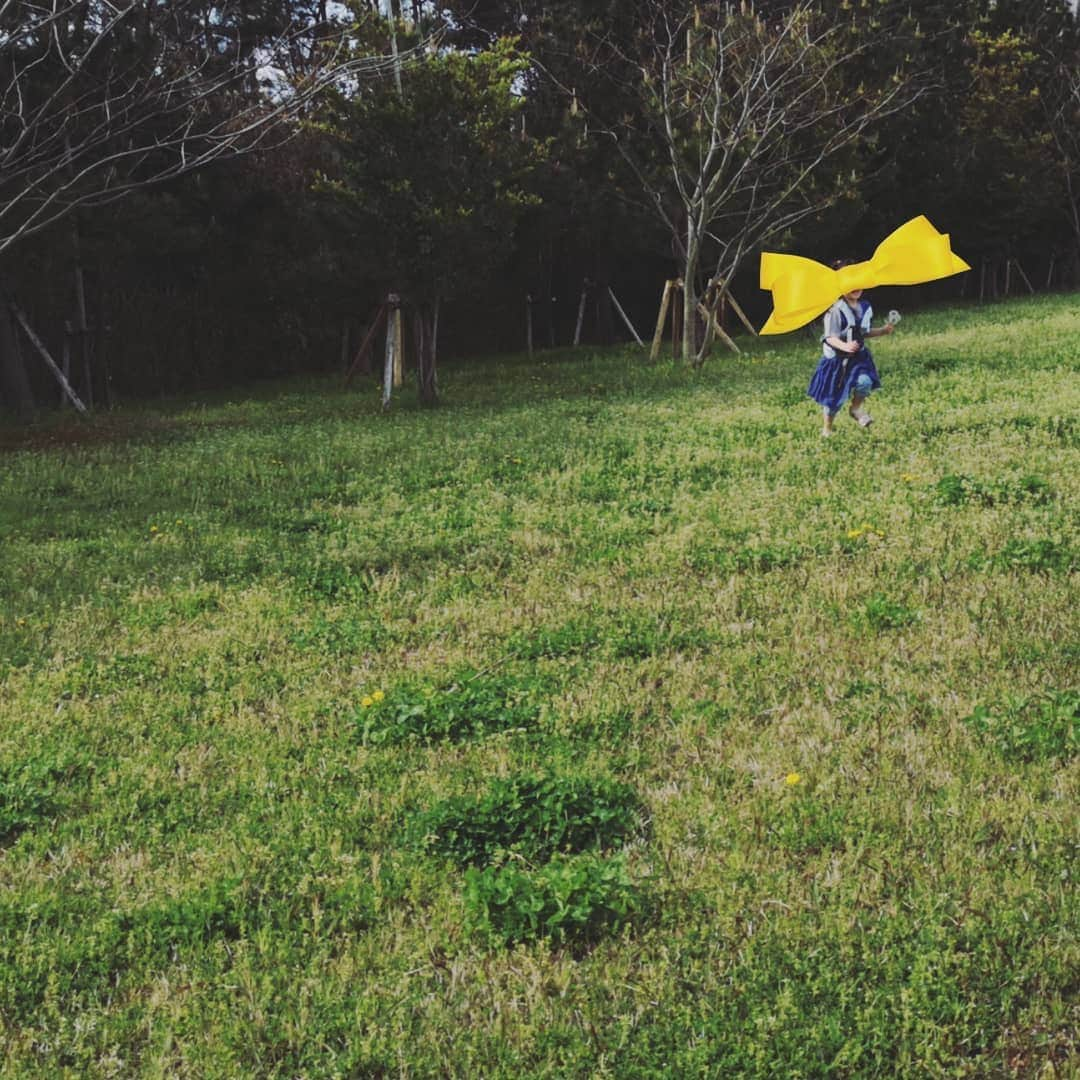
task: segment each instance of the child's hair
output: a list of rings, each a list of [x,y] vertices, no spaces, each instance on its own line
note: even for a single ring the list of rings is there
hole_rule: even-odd
[[[830,265],[832,269],[837,270],[841,269],[844,267],[854,264],[855,260],[848,258],[839,258],[833,260]]]

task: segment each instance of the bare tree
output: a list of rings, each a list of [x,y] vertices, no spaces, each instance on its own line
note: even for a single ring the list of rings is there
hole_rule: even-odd
[[[596,50],[597,59],[617,53],[617,64],[607,66],[626,80],[634,99],[634,110],[616,125],[594,115],[592,122],[613,139],[668,233],[681,263],[684,288],[683,357],[700,365],[712,344],[712,321],[698,334],[703,265],[715,279],[730,280],[747,253],[833,202],[842,189],[835,173],[826,176],[825,163],[855,148],[881,120],[915,100],[924,84],[897,76],[881,79],[859,78],[859,67],[871,64],[869,36],[854,34],[850,24],[827,18],[811,0],[771,5],[768,17],[745,2],[738,6],[718,0],[696,4],[643,0],[644,27],[631,50],[606,41]]]
[[[0,388],[22,413],[33,405],[15,334],[2,270],[16,246],[70,216],[76,253],[79,233],[76,211],[110,204],[137,190],[197,171],[221,160],[272,147],[292,135],[316,98],[330,86],[354,93],[364,81],[393,74],[431,46],[426,40],[404,55],[370,55],[354,37],[354,24],[327,22],[325,3],[209,3],[191,0],[0,0]],[[81,290],[81,268],[76,264],[77,290]]]
[[[352,55],[347,29],[327,24],[290,25],[269,39],[252,41],[243,34],[245,5],[145,0],[51,0],[37,3],[0,0],[0,256],[18,242],[52,225],[76,209],[111,203],[132,191],[188,173],[288,136],[295,120],[324,88],[394,71],[393,57]]]

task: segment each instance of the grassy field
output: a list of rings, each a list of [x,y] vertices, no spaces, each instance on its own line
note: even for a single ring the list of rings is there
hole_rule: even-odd
[[[0,465],[0,1063],[2,1076],[332,1077],[1080,1076],[1080,897],[1077,892],[1080,719],[1080,302],[1059,297],[912,315],[875,351],[884,382],[868,432],[842,415],[829,442],[804,391],[815,361],[813,341],[749,342],[744,357],[717,356],[699,375],[628,349],[507,358],[444,371],[445,407],[426,413],[404,400],[382,417],[375,386],[344,393],[334,381],[283,386],[5,433]]]

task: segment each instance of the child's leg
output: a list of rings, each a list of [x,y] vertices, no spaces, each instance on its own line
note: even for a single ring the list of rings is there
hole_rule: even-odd
[[[862,374],[858,378],[852,392],[849,413],[862,427],[866,427],[873,421],[869,413],[862,409],[863,404],[869,396],[872,389],[872,381],[868,375]]]
[[[834,415],[826,405],[823,409],[823,426],[822,435],[826,437],[833,435],[833,425]]]

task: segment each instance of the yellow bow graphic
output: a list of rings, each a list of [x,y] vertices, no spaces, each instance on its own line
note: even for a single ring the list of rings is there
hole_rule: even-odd
[[[798,256],[763,252],[760,264],[760,287],[772,291],[774,310],[760,334],[780,334],[799,328],[826,310],[842,295],[856,289],[868,289],[884,285],[911,285],[944,278],[970,269],[969,265],[951,251],[948,235],[939,233],[924,215],[904,223],[880,243],[870,260],[834,270],[810,259]]]

